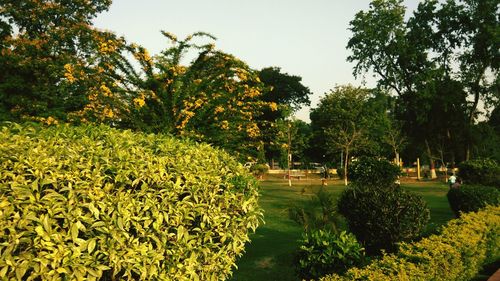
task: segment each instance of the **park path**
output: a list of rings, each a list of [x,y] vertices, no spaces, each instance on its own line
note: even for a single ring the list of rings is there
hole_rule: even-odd
[[[500,269],[499,269],[486,281],[500,281]]]

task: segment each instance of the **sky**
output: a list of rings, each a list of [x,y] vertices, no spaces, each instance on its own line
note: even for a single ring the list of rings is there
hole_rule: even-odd
[[[156,54],[169,46],[169,40],[160,33],[161,29],[174,34],[179,38],[183,38],[190,34],[200,31],[209,33],[217,37],[215,44],[217,49],[233,55],[246,62],[251,68],[259,70],[265,67],[281,67],[281,72],[302,77],[302,84],[312,90],[311,107],[315,107],[322,96],[337,85],[350,84],[361,86],[364,80],[369,87],[376,85],[372,77],[354,79],[352,72],[354,64],[346,61],[349,51],[345,49],[350,36],[349,23],[358,11],[369,9],[370,0],[245,0],[179,0],[175,1],[163,0],[114,0],[108,12],[101,13],[94,21],[96,27],[114,32],[120,36],[124,36],[128,42],[134,42],[147,48],[151,54]],[[296,113],[297,118],[309,122],[309,107],[305,107]],[[418,0],[405,0],[404,4],[411,12],[418,4]]]

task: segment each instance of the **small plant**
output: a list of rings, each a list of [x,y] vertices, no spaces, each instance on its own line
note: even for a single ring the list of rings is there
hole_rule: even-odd
[[[500,191],[494,187],[478,186],[474,186],[464,185],[459,188],[453,188],[448,191],[447,196],[450,206],[454,213],[456,217],[460,217],[460,213],[475,212],[482,208],[486,207],[486,205],[492,205],[496,206],[500,205]]]
[[[471,160],[460,163],[458,167],[459,169],[459,176],[463,179],[465,183],[469,184],[473,184],[489,186],[494,186],[500,189],[500,165],[495,161],[491,159],[474,159],[476,160]]]
[[[346,219],[349,230],[356,235],[357,239],[366,247],[367,253],[372,254],[377,254],[383,249],[390,252],[395,251],[397,242],[406,241],[410,241],[420,236],[427,224],[430,217],[430,213],[424,200],[419,196],[410,193],[397,186],[393,186],[380,188],[352,185],[343,191],[339,199],[338,205],[339,213],[343,215]]]
[[[294,206],[289,209],[289,217],[303,227],[305,232],[315,229],[329,230],[337,234],[341,218],[337,211],[336,201],[333,195],[322,188],[317,192],[315,193],[313,198],[302,207]]]
[[[365,261],[364,249],[357,241],[354,235],[343,231],[339,234],[335,234],[331,232],[322,230],[314,230],[304,234],[301,243],[300,249],[297,255],[297,271],[301,278],[309,279],[321,277],[326,274],[337,273],[342,274],[350,268],[355,266],[359,266]]]

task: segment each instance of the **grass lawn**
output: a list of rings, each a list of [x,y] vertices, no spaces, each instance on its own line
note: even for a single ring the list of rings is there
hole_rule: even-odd
[[[234,271],[232,281],[263,281],[300,280],[294,272],[293,255],[299,245],[297,241],[302,236],[302,227],[288,218],[288,210],[290,206],[303,204],[310,199],[314,192],[321,188],[321,181],[317,178],[292,181],[292,187],[288,187],[288,181],[278,177],[269,177],[261,183],[261,192],[260,205],[264,209],[265,223],[257,229],[256,233],[251,235],[252,242],[246,246],[246,252],[237,263],[238,269]],[[446,195],[448,187],[445,183],[431,182],[403,182],[401,186],[419,194],[426,200],[431,211],[431,219],[428,230],[431,231],[440,225],[453,218],[453,214],[449,207]],[[328,181],[327,189],[338,196],[344,188],[343,181]]]

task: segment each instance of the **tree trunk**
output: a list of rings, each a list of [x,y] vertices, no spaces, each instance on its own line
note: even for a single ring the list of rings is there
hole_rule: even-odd
[[[430,178],[432,179],[436,179],[437,177],[436,173],[434,160],[432,154],[429,143],[427,140],[428,139],[425,139],[426,149],[427,147],[427,152],[429,160],[430,174]]]
[[[347,173],[348,167],[349,151],[349,150],[350,149],[346,148],[345,156],[344,167],[344,182],[347,187],[348,183],[348,171]]]

